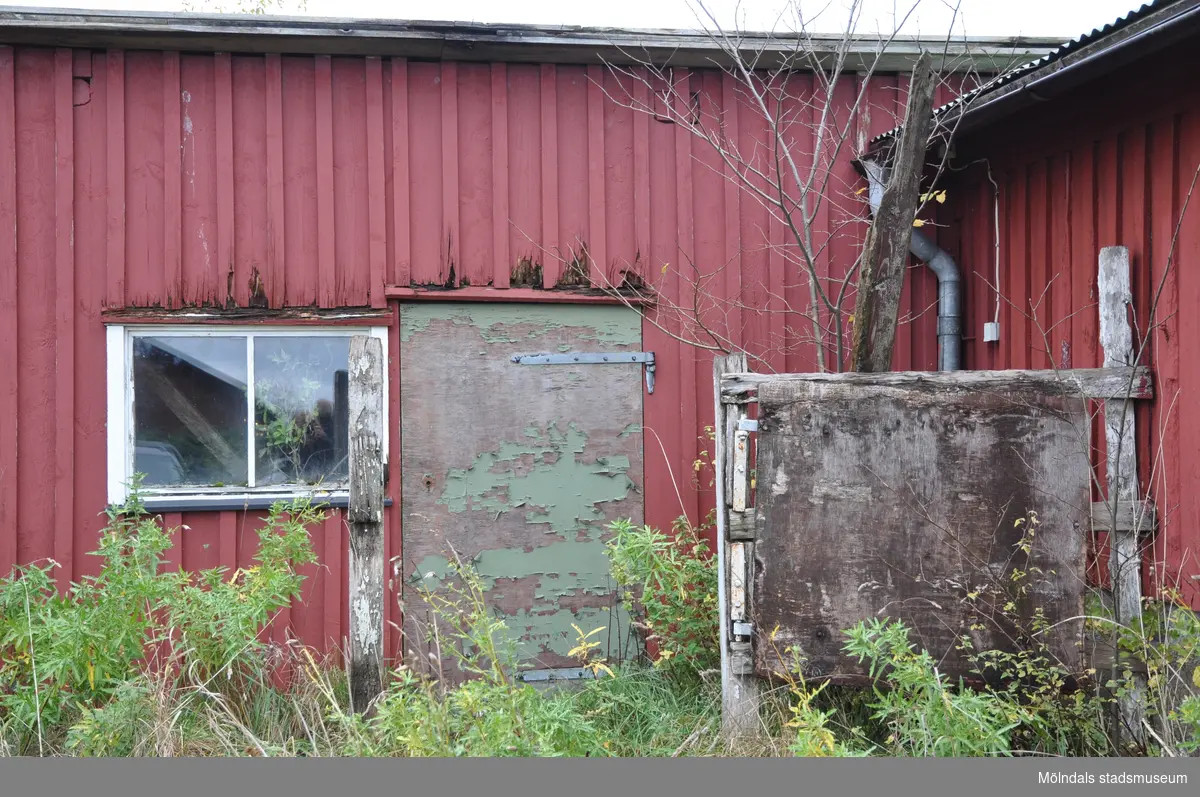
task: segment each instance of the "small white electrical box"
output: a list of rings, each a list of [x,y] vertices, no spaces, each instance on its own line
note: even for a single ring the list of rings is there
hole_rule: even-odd
[[[986,322],[984,326],[983,339],[984,342],[998,342],[1000,338],[1000,324],[997,322]]]

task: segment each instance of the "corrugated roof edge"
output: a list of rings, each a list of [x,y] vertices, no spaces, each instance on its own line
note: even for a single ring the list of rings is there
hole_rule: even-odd
[[[0,40],[7,44],[183,50],[396,56],[420,59],[562,63],[633,63],[648,58],[664,66],[721,66],[722,49],[704,31],[599,28],[428,21],[141,12],[102,10],[49,9],[0,6]],[[951,41],[899,36],[876,66],[881,71],[907,70],[920,50],[935,47],[955,66],[988,71],[1053,50],[1059,40],[1027,37],[968,37]],[[742,33],[744,50],[786,57],[794,52],[794,43],[768,33]],[[862,64],[851,62],[850,69],[861,68],[876,58],[879,39],[861,36],[853,52]],[[814,41],[831,49],[841,40],[840,36],[814,36]],[[761,63],[770,68],[770,58]]]
[[[954,124],[956,132],[960,134],[989,120],[993,121],[1018,109],[1016,105],[1002,110],[992,107],[992,113],[985,117],[985,109],[1073,65],[1115,52],[1120,46],[1146,33],[1169,33],[1179,23],[1189,20],[1194,23],[1199,22],[1200,0],[1153,0],[1109,24],[1065,43],[1051,52],[976,88],[935,110],[933,118],[943,125]],[[903,128],[899,126],[877,136],[868,143],[867,152],[877,154],[886,149]],[[1107,71],[1118,68],[1124,61],[1118,62],[1114,57]],[[1177,37],[1187,33],[1176,29]]]

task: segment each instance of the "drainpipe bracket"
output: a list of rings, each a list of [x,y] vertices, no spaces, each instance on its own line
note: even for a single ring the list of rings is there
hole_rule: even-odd
[[[962,335],[962,327],[961,318],[954,316],[938,316],[938,336],[955,335]]]

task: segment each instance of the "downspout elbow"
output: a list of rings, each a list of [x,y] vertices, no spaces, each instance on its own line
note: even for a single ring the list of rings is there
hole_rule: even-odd
[[[952,257],[921,230],[913,229],[909,251],[929,267],[938,278],[938,313],[939,371],[961,370],[962,319],[963,315],[961,279],[960,269]],[[877,212],[882,200],[886,172],[881,165],[873,161],[862,161],[861,165],[868,180],[868,195],[872,213]]]

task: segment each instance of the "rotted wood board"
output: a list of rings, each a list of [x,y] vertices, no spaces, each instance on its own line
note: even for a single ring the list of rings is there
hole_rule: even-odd
[[[909,626],[910,640],[930,653],[949,677],[971,674],[958,645],[965,634],[977,649],[1011,649],[1012,625],[1005,620],[1004,604],[1013,597],[1018,615],[1028,620],[1039,606],[1051,624],[1083,614],[1086,536],[1090,517],[1089,458],[1090,422],[1084,398],[1020,380],[977,386],[882,379],[874,385],[858,375],[844,382],[830,378],[765,381],[758,386],[755,583],[755,670],[763,676],[794,670],[788,648],[800,651],[804,675],[845,682],[864,681],[868,668],[843,652],[844,631],[864,620],[891,618]],[[1052,652],[1069,668],[1079,666],[1083,623],[1074,620],[1058,626],[1047,635]],[[1018,548],[1029,512],[1037,515],[1036,529],[1028,557]],[[1014,569],[1031,574],[1013,582]]]
[[[422,597],[423,588],[452,599],[448,587],[458,582],[449,568],[455,557],[471,565],[479,577],[488,611],[507,625],[521,667],[531,669],[579,668],[579,661],[567,654],[578,642],[574,624],[601,644],[595,655],[616,658],[636,654],[628,616],[617,595],[604,547],[612,520],[629,519],[640,525],[643,516],[642,369],[638,364],[522,365],[511,362],[513,354],[639,351],[642,327],[637,313],[622,306],[408,303],[400,308],[403,557],[392,565],[403,582],[406,654],[446,678],[457,678],[450,649],[453,637]]]

